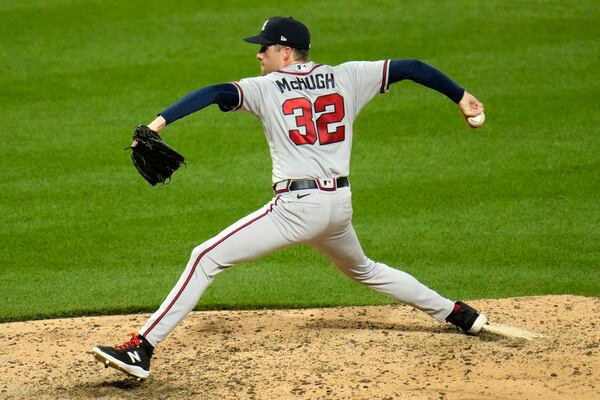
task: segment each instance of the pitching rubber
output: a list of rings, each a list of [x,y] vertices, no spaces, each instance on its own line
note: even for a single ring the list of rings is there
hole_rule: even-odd
[[[510,338],[515,338],[520,339],[531,340],[540,339],[544,337],[544,335],[540,333],[527,330],[514,326],[490,322],[487,322],[482,329],[486,332]]]
[[[121,371],[131,376],[135,377],[139,379],[148,379],[150,372],[145,370],[141,367],[131,366],[124,363],[107,354],[102,352],[98,347],[94,347],[92,350],[96,359],[97,360],[106,366],[106,365]]]

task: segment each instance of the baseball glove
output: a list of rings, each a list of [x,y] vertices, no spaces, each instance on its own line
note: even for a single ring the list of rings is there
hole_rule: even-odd
[[[153,186],[159,183],[165,183],[171,176],[184,162],[184,157],[163,141],[158,134],[145,125],[138,125],[134,131],[131,157],[134,165],[141,176]]]

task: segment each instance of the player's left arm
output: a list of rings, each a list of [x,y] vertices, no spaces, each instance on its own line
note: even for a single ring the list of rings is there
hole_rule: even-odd
[[[390,61],[389,72],[389,84],[408,79],[437,91],[445,95],[458,105],[465,118],[475,116],[481,114],[484,110],[484,106],[480,101],[457,84],[453,80],[437,69],[421,61],[414,59],[399,59]]]
[[[159,113],[158,117],[151,122],[148,127],[157,133],[168,124],[172,123],[188,115],[204,108],[212,104],[217,104],[222,111],[231,111],[235,109],[239,106],[239,92],[235,85],[231,83],[224,83],[201,88],[185,96],[164,110]]]

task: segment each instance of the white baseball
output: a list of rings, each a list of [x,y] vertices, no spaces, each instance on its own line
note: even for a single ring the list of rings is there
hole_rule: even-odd
[[[478,115],[473,117],[469,117],[467,120],[470,126],[473,127],[479,127],[483,124],[485,120],[485,116],[483,112],[482,113]]]

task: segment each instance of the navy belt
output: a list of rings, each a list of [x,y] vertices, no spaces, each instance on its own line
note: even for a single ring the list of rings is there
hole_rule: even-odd
[[[338,188],[349,186],[349,181],[347,177],[342,177],[334,179],[332,178],[326,179],[315,179],[293,180],[282,181],[272,185],[276,194],[292,191],[311,189],[319,189],[325,191],[334,191]]]

